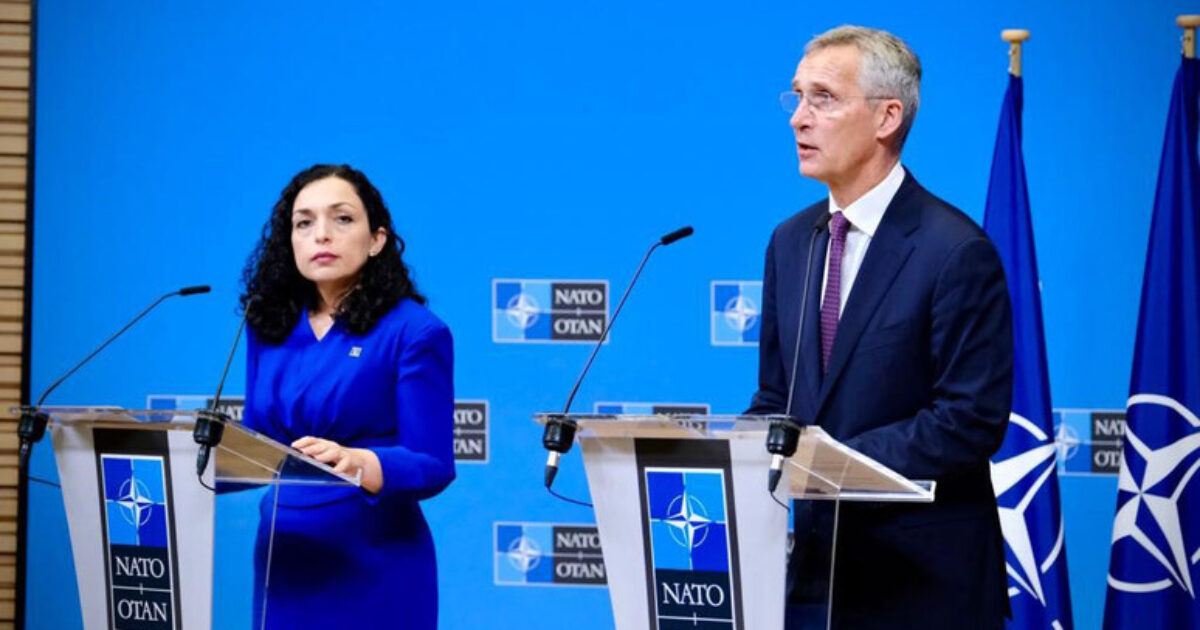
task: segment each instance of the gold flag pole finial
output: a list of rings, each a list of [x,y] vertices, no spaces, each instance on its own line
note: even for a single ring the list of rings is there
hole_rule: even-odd
[[[1176,19],[1176,24],[1180,27],[1184,29],[1183,40],[1183,53],[1186,58],[1195,58],[1196,46],[1196,30],[1200,23],[1200,15],[1179,15]]]
[[[1009,51],[1010,61],[1009,72],[1014,76],[1021,77],[1021,49],[1022,43],[1030,38],[1030,31],[1022,29],[1004,29],[1001,34],[1002,39],[1010,43],[1010,47]]]

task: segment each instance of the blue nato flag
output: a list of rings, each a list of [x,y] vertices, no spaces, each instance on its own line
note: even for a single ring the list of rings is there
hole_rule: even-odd
[[[1013,313],[1014,357],[1012,409],[1004,442],[993,458],[992,475],[1005,542],[1010,604],[1013,612],[1008,628],[1069,630],[1073,627],[1067,571],[1066,550],[1056,467],[1057,455],[1045,350],[1039,282],[1021,142],[1022,134],[1023,83],[1020,77],[1010,75],[1000,117],[983,227],[993,241],[1004,266]]]
[[[1112,540],[1104,629],[1200,629],[1200,604],[1197,599],[1200,553],[1200,432],[1200,256],[1200,166],[1197,159],[1197,111],[1200,82],[1200,61],[1184,58],[1175,78],[1156,192],[1136,340]]]

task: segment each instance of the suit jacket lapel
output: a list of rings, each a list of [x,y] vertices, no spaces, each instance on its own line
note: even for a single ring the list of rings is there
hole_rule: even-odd
[[[777,270],[777,278],[787,278],[788,285],[776,289],[779,300],[776,305],[783,340],[781,357],[796,386],[792,409],[787,412],[803,418],[812,418],[820,386],[819,343],[819,302],[828,231],[822,231],[814,239],[812,230],[801,228],[793,233],[786,245],[789,255],[785,266]],[[809,296],[805,309],[808,314],[801,314],[801,304],[804,300],[805,273],[809,278]],[[800,353],[794,374],[792,374],[792,363],[797,345],[800,344]],[[802,316],[804,320],[803,338],[797,339],[797,327]],[[811,265],[807,265],[810,241],[812,245]],[[828,210],[816,214],[822,218]],[[813,360],[814,347],[818,357]]]
[[[909,236],[920,224],[920,207],[914,203],[914,193],[920,188],[910,174],[906,173],[905,180],[890,203],[870,244],[861,266],[857,273],[846,305],[840,319],[827,370],[821,383],[816,412],[820,411],[856,346],[868,323],[886,294],[893,285],[893,280],[907,260],[913,249]]]
[[[814,241],[811,264],[808,269],[809,292],[806,305],[804,338],[799,341],[802,345],[800,351],[799,369],[803,376],[803,383],[809,388],[808,395],[803,398],[808,404],[806,420],[812,421],[817,411],[817,402],[822,382],[820,332],[820,307],[822,284],[829,237],[829,232],[826,228]]]

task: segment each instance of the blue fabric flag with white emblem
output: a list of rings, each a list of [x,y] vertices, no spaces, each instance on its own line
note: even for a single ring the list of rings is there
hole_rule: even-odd
[[[1200,166],[1197,156],[1200,61],[1183,58],[1172,92],[1152,219],[1134,356],[1111,549],[1104,629],[1200,629],[1200,603],[1197,599],[1200,555],[1200,430],[1200,236]]]
[[[1011,74],[1001,113],[983,226],[996,246],[1004,267],[1013,310],[1014,354],[1013,405],[1005,441],[993,458],[992,474],[1006,550],[1006,569],[1009,576],[1009,596],[1013,614],[1008,628],[1069,630],[1073,627],[1057,470],[1057,454],[1045,351],[1039,283],[1021,143],[1022,129],[1023,84],[1021,78]]]

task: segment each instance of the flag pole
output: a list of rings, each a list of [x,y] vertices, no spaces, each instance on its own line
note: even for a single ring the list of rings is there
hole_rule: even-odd
[[[1187,59],[1195,58],[1196,46],[1196,30],[1200,23],[1200,15],[1185,14],[1177,16],[1176,20],[1176,24],[1184,30],[1182,42],[1183,54]]]
[[[1004,29],[1001,34],[1001,38],[1010,43],[1009,54],[1010,58],[1009,73],[1014,76],[1021,77],[1021,49],[1022,43],[1030,38],[1030,31],[1022,29]],[[1200,25],[1200,16],[1194,16],[1197,20],[1197,25]],[[1192,32],[1194,36],[1194,26]]]

